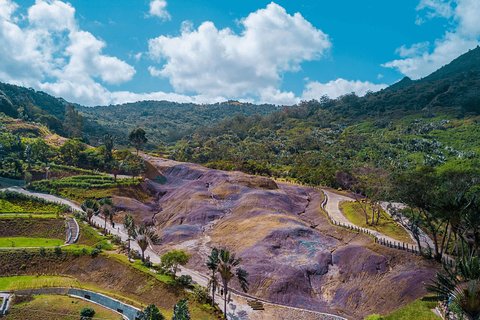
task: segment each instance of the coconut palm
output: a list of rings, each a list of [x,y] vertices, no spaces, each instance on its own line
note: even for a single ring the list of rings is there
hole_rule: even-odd
[[[91,224],[91,220],[94,215],[98,215],[100,210],[100,206],[97,200],[93,199],[87,199],[82,203],[81,207],[82,209],[86,214],[88,221],[89,224]]]
[[[142,262],[145,262],[145,259],[144,254],[146,250],[150,244],[160,244],[160,237],[155,233],[154,229],[145,225],[142,225],[137,229],[136,234],[136,238],[135,238],[141,250],[142,256]]]
[[[224,316],[227,320],[227,314],[226,310],[227,304],[227,298],[229,291],[229,286],[230,281],[236,277],[243,291],[247,293],[249,284],[247,279],[248,275],[247,271],[239,267],[241,259],[236,257],[234,253],[230,253],[227,249],[221,249],[219,252],[219,257],[218,272],[221,278],[223,287],[224,309]]]
[[[212,292],[212,306],[216,305],[215,304],[215,295],[216,289],[218,282],[217,278],[217,274],[219,262],[219,250],[216,248],[212,248],[211,253],[207,258],[207,262],[206,263],[207,267],[211,272],[211,277],[208,285]]]
[[[136,226],[132,215],[131,214],[127,214],[124,216],[124,220],[123,225],[127,233],[128,237],[127,241],[128,243],[128,256],[130,256],[130,251],[131,247],[130,244],[131,240],[135,239],[137,234],[136,233]]]
[[[480,320],[480,257],[471,255],[459,259],[455,268],[451,268],[445,267],[443,272],[437,273],[436,279],[426,288],[431,292],[436,293],[439,299],[447,304],[449,309],[459,311],[464,316],[471,320]]]
[[[108,233],[107,232],[107,219],[109,219],[111,224],[113,225],[113,217],[115,213],[113,205],[111,198],[104,198],[100,200],[99,199],[100,211],[104,217],[104,234]]]

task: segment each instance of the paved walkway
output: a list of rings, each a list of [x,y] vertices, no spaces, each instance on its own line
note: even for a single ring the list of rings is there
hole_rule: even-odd
[[[356,201],[353,198],[338,194],[334,192],[323,189],[322,190],[327,197],[327,202],[325,206],[325,209],[330,217],[332,219],[346,226],[354,227],[359,228],[365,230],[370,234],[377,238],[378,240],[382,240],[387,241],[393,243],[402,243],[402,241],[395,239],[375,230],[367,228],[363,228],[356,225],[352,223],[347,219],[343,213],[340,208],[340,203],[346,201]],[[411,237],[412,237],[411,233],[407,231]],[[415,244],[414,247],[418,249]]]

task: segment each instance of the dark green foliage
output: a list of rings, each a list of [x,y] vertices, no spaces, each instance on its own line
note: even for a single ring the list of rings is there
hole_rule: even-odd
[[[174,306],[174,310],[172,320],[189,320],[191,319],[190,314],[188,307],[188,303],[187,299],[182,299]]]
[[[84,307],[80,312],[81,320],[88,320],[93,318],[95,314],[95,312],[93,308]]]
[[[164,320],[165,318],[160,312],[158,308],[153,304],[150,304],[142,311],[138,317],[138,320]]]
[[[148,139],[147,139],[145,130],[141,128],[137,128],[137,129],[132,130],[129,134],[128,138],[131,145],[133,145],[136,149],[138,155],[138,151],[147,143]]]

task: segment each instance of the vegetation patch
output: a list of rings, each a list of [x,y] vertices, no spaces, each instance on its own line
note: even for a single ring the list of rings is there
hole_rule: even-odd
[[[0,277],[0,290],[5,291],[42,288],[47,287],[76,287],[80,285],[78,281],[74,277],[60,276],[47,276],[25,275],[20,276],[10,276]]]
[[[64,244],[64,240],[47,238],[39,238],[17,237],[0,237],[0,248],[12,248],[45,247],[50,247],[59,246]]]
[[[49,202],[45,200],[29,196],[14,192],[0,192],[0,214],[5,213],[26,213],[41,214],[45,213],[52,214],[60,214],[67,211],[67,207]]]
[[[120,315],[99,305],[83,300],[61,295],[34,295],[29,301],[21,302],[17,304],[15,299],[9,311],[9,313],[5,320],[24,320],[28,319],[43,320],[78,320],[80,317],[80,313],[83,308],[91,308],[95,311],[94,315],[94,319],[103,319],[108,320],[113,319],[117,320],[122,318]]]
[[[41,238],[46,238],[65,239],[65,223],[64,219],[46,219],[48,218],[37,219],[21,218],[23,219],[9,218],[0,219],[0,237],[18,237]]]
[[[386,320],[439,320],[442,319],[431,311],[436,307],[438,303],[430,298],[422,298],[415,301],[403,307],[398,309],[387,316],[380,318]]]
[[[80,232],[79,241],[78,239],[78,244],[83,245],[94,247],[105,250],[109,250],[113,249],[113,245],[109,242],[109,238],[100,234],[98,230],[87,224],[83,222],[79,222]]]
[[[380,214],[380,218],[378,224],[371,225],[366,223],[364,215],[360,206],[357,202],[349,201],[340,203],[340,208],[343,213],[350,222],[360,227],[368,228],[382,233],[385,235],[400,241],[408,243],[412,243],[412,239],[404,228],[393,220],[393,218],[382,210]],[[370,211],[370,217],[372,208],[368,207],[366,209]]]

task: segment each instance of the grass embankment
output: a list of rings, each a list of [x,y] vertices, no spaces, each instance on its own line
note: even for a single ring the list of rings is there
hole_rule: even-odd
[[[441,320],[441,318],[435,314],[432,310],[437,306],[437,302],[433,298],[429,297],[424,297],[424,298],[416,300],[412,302],[407,305],[396,310],[386,316],[374,315],[369,316],[364,319],[368,320]]]
[[[380,218],[379,223],[375,225],[366,224],[365,216],[360,206],[357,202],[348,201],[340,203],[340,208],[343,213],[348,220],[352,223],[360,227],[366,228],[380,232],[385,235],[400,241],[407,243],[413,243],[412,240],[407,232],[403,227],[393,220],[393,218],[382,210]],[[372,211],[371,207],[367,207],[370,217]]]
[[[58,295],[35,295],[25,301],[19,301],[18,305],[14,299],[14,303],[11,307],[8,314],[5,319],[10,320],[78,320],[82,309],[86,307],[91,308],[95,310],[95,314],[93,319],[117,320],[122,318],[119,314],[96,304],[79,299],[76,299],[71,297]]]
[[[78,244],[92,247],[96,247],[105,250],[113,250],[113,245],[109,241],[108,237],[101,234],[98,230],[87,224],[82,221],[78,221],[80,229],[80,233],[79,237]]]
[[[52,247],[59,246],[64,244],[64,240],[57,239],[41,238],[16,237],[6,237],[4,238],[0,237],[0,248],[13,248],[46,247]]]
[[[79,281],[72,277],[60,276],[44,276],[25,275],[21,276],[0,277],[0,290],[3,291],[19,290],[28,289],[32,289],[48,287],[79,287],[80,285]]]
[[[140,187],[141,179],[137,178],[133,179],[129,178],[118,179],[115,181],[113,177],[106,175],[77,175],[59,179],[42,180],[33,182],[28,188],[36,191],[59,195],[59,196],[81,202],[88,198],[97,198],[110,197],[114,195],[128,196],[140,200],[145,200],[150,196]]]
[[[44,218],[39,219],[29,218],[6,218],[4,217],[0,219],[0,237],[17,237],[42,238],[65,239],[65,220],[62,218],[57,219],[57,218],[50,219]]]
[[[47,202],[43,200],[29,197],[18,193],[8,192],[0,192],[0,216],[3,216],[5,214],[41,214],[58,215],[63,213],[68,210],[63,206]]]

